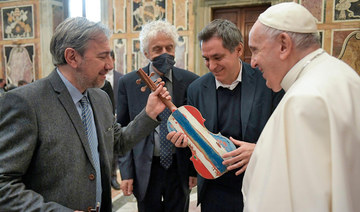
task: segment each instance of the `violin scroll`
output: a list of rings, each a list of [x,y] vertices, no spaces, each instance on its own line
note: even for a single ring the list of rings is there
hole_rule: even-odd
[[[150,79],[154,74],[155,73],[151,73],[149,77],[144,71],[141,67],[137,72],[141,79],[139,82],[139,83],[143,82],[147,85],[143,87],[142,86],[141,91],[144,92],[148,86],[148,89],[149,87],[151,91],[155,91],[161,81],[162,81],[161,78],[158,78],[155,82]],[[169,111],[175,111],[177,108],[171,101],[164,98],[161,98],[161,99],[166,106],[171,110]],[[138,79],[136,82],[138,83]]]
[[[145,82],[144,80],[145,86],[141,87],[141,91],[144,92],[145,92],[147,88],[148,88],[153,91],[155,91],[151,89],[146,82],[146,80]],[[154,81],[152,82],[154,83],[156,87],[154,88],[156,89],[162,80],[161,78],[158,78]],[[141,78],[136,80],[136,84],[138,84],[138,85],[142,83],[143,81]],[[152,72],[148,77],[149,79],[156,74]]]

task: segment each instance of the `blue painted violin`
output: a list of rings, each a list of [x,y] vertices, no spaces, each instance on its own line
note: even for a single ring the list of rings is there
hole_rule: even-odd
[[[220,134],[215,134],[208,131],[204,125],[205,120],[200,113],[195,107],[187,105],[177,108],[171,101],[162,98],[164,103],[172,112],[167,121],[167,125],[169,132],[174,131],[184,133],[188,138],[188,145],[191,150],[192,154],[190,159],[193,163],[196,170],[201,176],[207,179],[214,179],[222,175],[227,171],[226,166],[221,163],[227,158],[222,158],[222,155],[236,149],[235,145],[227,138]],[[141,79],[153,92],[158,86],[154,83],[159,83],[161,79],[153,82],[147,74],[140,68],[137,72]],[[146,87],[142,87],[141,91],[145,91]],[[138,79],[137,84],[142,83]]]

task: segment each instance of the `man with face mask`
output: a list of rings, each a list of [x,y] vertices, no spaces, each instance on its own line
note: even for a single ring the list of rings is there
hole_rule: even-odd
[[[167,128],[162,128],[161,124],[126,155],[119,160],[119,167],[122,180],[121,187],[124,195],[131,195],[133,192],[137,200],[139,211],[154,211],[158,212],[165,211],[188,211],[189,205],[189,194],[191,190],[196,184],[196,173],[191,161],[189,160],[191,153],[188,148],[180,149],[173,146],[170,141],[161,138],[168,133]],[[154,80],[161,78],[165,81],[165,85],[173,98],[173,102],[178,108],[186,103],[186,92],[188,85],[199,77],[192,72],[175,67],[175,50],[178,38],[176,28],[167,22],[158,20],[151,22],[143,26],[140,35],[140,46],[141,50],[150,63],[142,69],[148,74],[155,73],[150,79]],[[141,92],[141,88],[144,84],[137,85],[135,81],[139,78],[135,71],[122,76],[119,81],[118,99],[117,112],[117,120],[122,126],[126,126],[144,107],[150,91]],[[167,123],[167,118],[161,115],[162,123]]]

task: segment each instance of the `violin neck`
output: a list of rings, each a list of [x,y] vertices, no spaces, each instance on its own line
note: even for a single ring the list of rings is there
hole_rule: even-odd
[[[155,91],[157,87],[157,86],[143,70],[141,67],[137,72],[137,73],[140,77],[143,82],[148,86],[151,91]],[[172,101],[162,97],[159,95],[160,98],[165,105],[169,108],[172,113],[174,111],[178,108],[171,102]]]

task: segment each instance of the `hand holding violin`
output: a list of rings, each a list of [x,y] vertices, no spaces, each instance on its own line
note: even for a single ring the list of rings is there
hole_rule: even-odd
[[[168,131],[180,132],[184,134],[170,134],[169,140],[173,140],[173,142],[176,146],[181,147],[189,146],[192,153],[190,160],[192,161],[197,172],[203,177],[207,179],[214,179],[222,175],[227,171],[226,167],[222,163],[224,159],[222,156],[225,153],[236,149],[235,145],[227,138],[220,134],[214,134],[207,130],[204,124],[205,120],[199,111],[194,107],[189,105],[185,105],[178,108],[168,99],[163,98],[167,93],[166,91],[164,96],[163,94],[160,99],[162,99],[164,104],[169,108],[172,113],[167,120],[167,125]],[[156,90],[157,86],[145,72],[141,68],[136,72],[140,76],[141,80],[137,80],[137,83],[145,82],[146,85],[140,89],[144,92],[148,86],[152,91]],[[156,80],[156,82],[160,82],[161,80]]]
[[[169,132],[166,138],[172,142],[176,147],[180,148],[184,148],[188,146],[188,141],[187,137],[184,133],[180,132],[173,131]]]
[[[158,86],[155,91],[150,94],[148,99],[147,104],[145,109],[148,116],[155,120],[156,120],[156,117],[164,110],[166,106],[161,99],[161,98],[164,99],[171,101],[171,96],[170,96],[168,91],[167,91],[166,87],[163,87],[164,83],[162,81]]]
[[[230,137],[230,139],[238,148],[230,152],[224,154],[222,158],[227,158],[227,159],[223,161],[223,165],[227,165],[227,170],[233,170],[239,168],[241,168],[234,174],[239,175],[245,171],[249,162],[251,156],[254,150],[256,144],[237,140]]]

